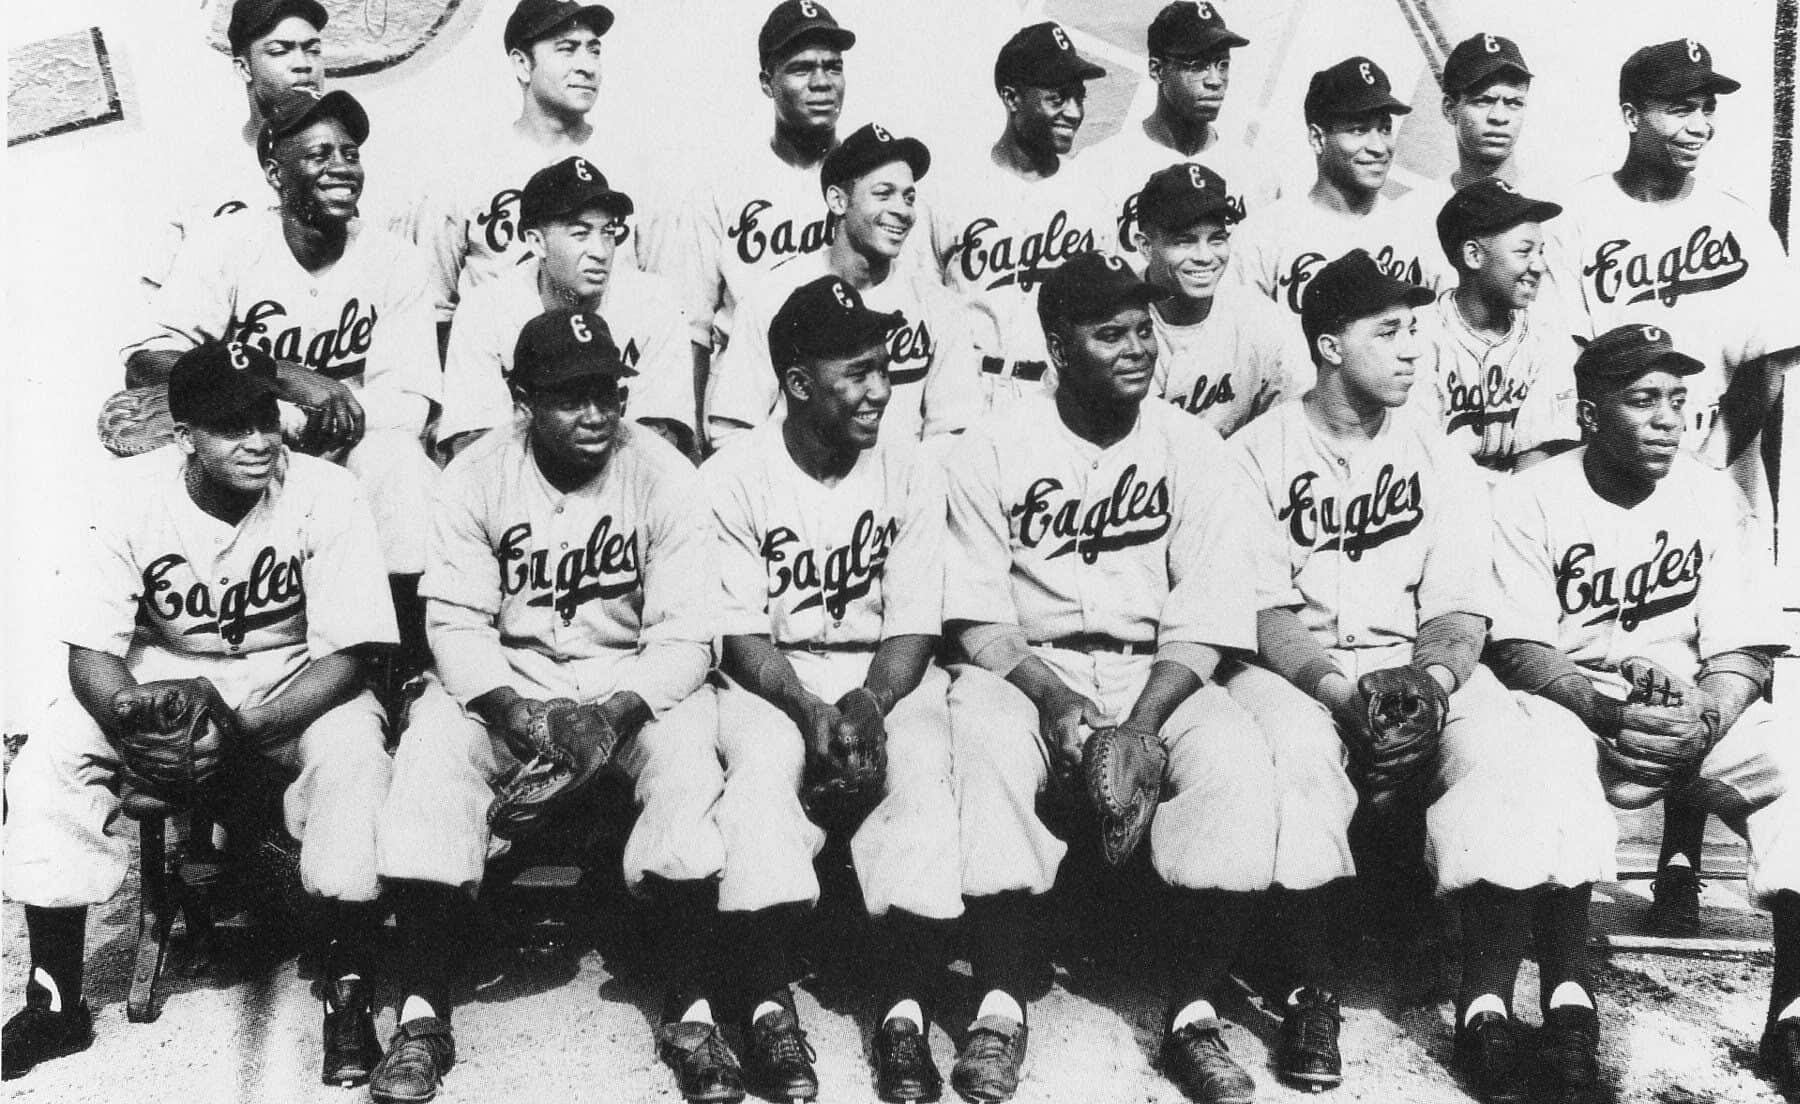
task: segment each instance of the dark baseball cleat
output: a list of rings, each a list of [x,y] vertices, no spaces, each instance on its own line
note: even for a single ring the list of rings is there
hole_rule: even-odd
[[[1767,1027],[1762,1037],[1759,1049],[1759,1058],[1762,1075],[1775,1083],[1782,1093],[1791,1099],[1800,1098],[1800,1018],[1789,1017],[1779,1020]]]
[[[764,1015],[750,1025],[747,1034],[747,1051],[744,1063],[745,1084],[749,1091],[770,1100],[814,1100],[820,1091],[814,1066],[816,1056],[794,1013],[781,1009]]]
[[[873,1046],[878,1099],[888,1102],[937,1101],[942,1094],[942,1077],[932,1057],[928,1037],[911,1019],[893,1019],[883,1023],[876,1031]]]
[[[685,1099],[696,1104],[736,1104],[746,1097],[743,1074],[737,1058],[716,1025],[690,1021],[663,1024],[658,1031],[659,1057],[677,1076],[680,1091]]]
[[[369,1080],[370,1097],[378,1104],[422,1104],[435,1096],[445,1075],[455,1063],[455,1044],[449,1023],[436,1017],[420,1017],[400,1024],[391,1039],[387,1052],[376,1066]]]
[[[323,1029],[323,1056],[321,1081],[326,1084],[350,1087],[366,1083],[382,1056],[374,1025],[371,982],[360,979],[331,982],[325,1006]]]
[[[1323,1088],[1338,1085],[1342,1080],[1342,1063],[1338,1042],[1341,1020],[1339,1005],[1336,996],[1313,987],[1301,988],[1287,1010],[1275,1055],[1275,1069],[1280,1077],[1311,1087]]]
[[[973,1023],[952,1072],[952,1085],[965,1100],[981,1104],[993,1104],[1010,1099],[1017,1089],[1028,1042],[1028,1027],[1021,1022],[1002,1016],[985,1016]]]
[[[1574,1102],[1598,1099],[1599,1071],[1597,1058],[1598,1020],[1596,1009],[1581,1005],[1563,1005],[1550,1008],[1545,1012],[1543,1029],[1540,1036],[1540,1062],[1558,1100]]]
[[[1696,871],[1684,864],[1660,868],[1652,882],[1652,902],[1645,915],[1645,926],[1651,932],[1667,936],[1688,937],[1696,935],[1700,929],[1699,902],[1702,881]]]
[[[27,986],[25,1007],[8,1020],[0,1030],[0,1079],[9,1080],[23,1076],[38,1064],[86,1050],[93,1042],[92,1017],[89,1007],[84,1000],[59,1012],[50,1010],[50,991],[32,981]]]
[[[1249,1104],[1254,1099],[1255,1085],[1249,1074],[1231,1058],[1223,1036],[1220,1020],[1209,1018],[1192,1022],[1166,1035],[1161,1048],[1161,1065],[1164,1073],[1192,1099],[1203,1104]]]
[[[1516,1027],[1510,1017],[1496,1012],[1482,1012],[1457,1028],[1455,1035],[1454,1057],[1455,1065],[1476,1098],[1489,1102],[1510,1102],[1520,1100],[1524,1093],[1519,1046]]]

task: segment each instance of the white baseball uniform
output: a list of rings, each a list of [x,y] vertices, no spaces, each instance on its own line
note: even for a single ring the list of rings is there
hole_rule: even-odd
[[[274,480],[251,511],[234,527],[200,510],[185,488],[186,455],[172,445],[114,465],[61,598],[61,636],[68,645],[120,657],[138,682],[205,676],[233,709],[258,706],[285,691],[313,662],[362,645],[397,643],[395,620],[372,521],[355,478],[327,462],[282,451]],[[104,903],[119,889],[130,863],[131,841],[115,833],[119,752],[71,693],[53,703],[43,729],[32,734],[7,775],[5,886],[10,899],[38,907],[69,907]],[[296,776],[284,794],[285,826],[301,842],[301,882],[310,893],[353,902],[376,898],[375,825],[390,773],[380,705],[365,689],[300,732],[276,736],[265,754]]]
[[[519,766],[504,740],[465,707],[474,699],[503,685],[537,701],[563,697],[588,704],[628,690],[640,696],[655,717],[618,753],[614,763],[633,779],[639,814],[623,855],[627,884],[636,887],[647,873],[682,881],[715,876],[724,854],[712,813],[723,783],[715,745],[716,713],[713,692],[704,684],[714,629],[709,581],[715,577],[712,538],[699,477],[688,460],[654,433],[625,423],[601,473],[565,494],[545,480],[530,445],[528,423],[495,429],[449,464],[431,507],[431,562],[420,584],[436,674],[416,704],[396,755],[394,784],[381,814],[379,862],[382,875],[456,885],[478,884],[490,849],[486,818],[495,787]]]
[[[890,400],[883,416],[882,436],[893,440],[962,431],[986,405],[979,378],[980,370],[962,303],[918,266],[896,262],[885,281],[859,292],[868,310],[902,313],[905,323],[888,335]],[[761,425],[785,409],[768,348],[768,326],[794,289],[831,273],[824,250],[813,254],[790,258],[772,268],[738,307],[734,339],[714,362],[709,378],[707,401],[710,440],[716,447],[747,428]]]
[[[148,297],[163,287],[186,240],[213,219],[248,210],[261,211],[277,207],[279,200],[258,160],[254,144],[245,142],[235,128],[226,140],[216,141],[197,154],[191,164],[204,169],[183,180],[179,188],[180,196],[142,246],[139,262],[140,281]]]
[[[1744,648],[1785,647],[1787,640],[1770,599],[1772,570],[1764,532],[1729,476],[1681,453],[1647,499],[1627,508],[1596,495],[1583,468],[1584,449],[1563,454],[1503,482],[1495,490],[1495,576],[1503,599],[1492,626],[1492,639],[1534,641],[1564,651],[1609,697],[1624,697],[1627,685],[1617,672],[1620,661],[1637,655],[1651,659],[1681,679],[1694,680],[1705,658]],[[1760,700],[1750,706],[1707,756],[1685,799],[1716,812],[1751,844],[1750,891],[1761,902],[1780,890],[1800,890],[1800,803],[1786,786],[1800,771],[1791,710]],[[1565,732],[1570,743],[1591,743],[1591,735],[1577,717],[1548,700],[1520,693],[1537,727]]]
[[[1223,276],[1208,317],[1194,325],[1175,325],[1166,320],[1155,303],[1150,308],[1158,351],[1153,379],[1153,394],[1201,418],[1226,437],[1277,403],[1296,399],[1310,387],[1316,375],[1297,320],[1243,285]]]
[[[1232,273],[1296,315],[1300,314],[1305,287],[1323,266],[1355,248],[1364,248],[1389,275],[1436,290],[1446,285],[1447,262],[1437,242],[1433,222],[1410,217],[1407,207],[1384,195],[1378,196],[1371,212],[1361,216],[1323,206],[1304,190],[1265,206],[1237,227],[1232,239]]]
[[[703,465],[718,537],[722,590],[717,598],[720,635],[767,636],[784,653],[807,689],[829,703],[863,683],[877,646],[890,637],[941,633],[945,501],[939,467],[910,440],[891,438],[860,454],[853,469],[834,485],[825,487],[794,464],[777,421],[743,435]],[[884,796],[851,838],[851,853],[868,911],[877,916],[895,908],[935,920],[957,917],[962,907],[945,672],[933,665],[916,689],[898,702],[885,721],[888,761]],[[819,888],[812,864],[825,836],[806,816],[797,797],[805,761],[803,737],[788,717],[767,700],[729,681],[719,694],[720,738],[728,779],[715,816],[727,848],[719,902],[723,911],[753,911],[784,903],[818,901]]]
[[[1138,192],[1152,174],[1176,164],[1193,163],[1203,164],[1223,178],[1235,215],[1240,220],[1274,202],[1281,194],[1277,180],[1268,169],[1266,159],[1258,159],[1241,139],[1223,134],[1217,126],[1210,127],[1211,138],[1205,147],[1190,157],[1152,137],[1146,130],[1150,119],[1126,121],[1118,133],[1078,155],[1079,162],[1092,173],[1115,220],[1119,254],[1141,272],[1144,262],[1130,236],[1137,227],[1135,211]]]
[[[1237,434],[1230,444],[1259,497],[1263,530],[1245,532],[1246,544],[1255,544],[1261,608],[1291,608],[1347,678],[1413,661],[1413,642],[1424,623],[1447,614],[1491,615],[1488,495],[1473,464],[1430,418],[1406,407],[1390,412],[1374,437],[1353,447],[1329,439],[1314,423],[1303,402],[1278,407]],[[1616,831],[1592,770],[1593,747],[1533,732],[1501,684],[1479,665],[1451,697],[1427,824],[1428,855],[1443,893],[1483,881],[1520,890],[1543,884],[1577,885],[1610,874]],[[1276,768],[1283,793],[1281,836],[1310,841],[1308,853],[1293,856],[1303,884],[1318,884],[1353,873],[1345,834],[1358,799],[1341,768],[1344,750],[1330,713],[1283,679],[1257,668],[1245,700],[1276,746]]]

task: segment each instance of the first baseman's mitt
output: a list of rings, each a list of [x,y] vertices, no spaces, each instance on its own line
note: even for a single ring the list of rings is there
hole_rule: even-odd
[[[1710,695],[1644,657],[1631,657],[1621,662],[1619,671],[1632,687],[1618,714],[1618,731],[1599,733],[1601,776],[1609,801],[1617,807],[1633,809],[1649,805],[1695,776],[1702,760],[1719,739],[1720,716],[1718,706]]]
[[[546,703],[533,703],[526,735],[534,754],[499,791],[487,814],[490,829],[495,836],[511,840],[525,837],[544,825],[554,804],[580,791],[612,760],[622,738],[598,704],[580,705],[570,699],[555,699]]]
[[[119,690],[113,697],[114,742],[121,756],[121,800],[126,814],[138,819],[192,809],[217,772],[228,745],[239,740],[239,721],[235,712],[223,702],[213,684],[203,676],[189,679],[154,681]]]
[[[1168,762],[1167,750],[1156,734],[1109,726],[1096,729],[1083,747],[1082,770],[1087,792],[1100,821],[1102,849],[1106,861],[1115,868],[1127,862],[1148,830],[1162,793]]]
[[[832,724],[828,751],[823,755],[809,755],[801,790],[802,805],[810,819],[827,829],[854,828],[879,802],[883,794],[886,768],[885,723],[879,704],[871,691],[860,687],[847,692],[834,706],[836,717]]]
[[[1448,697],[1439,683],[1427,672],[1411,664],[1370,671],[1359,679],[1356,686],[1360,715],[1346,736],[1355,781],[1370,795],[1385,795],[1429,770],[1437,759],[1441,736],[1447,719]]]

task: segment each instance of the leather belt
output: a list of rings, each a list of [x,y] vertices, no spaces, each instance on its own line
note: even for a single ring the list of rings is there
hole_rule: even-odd
[[[1126,655],[1153,655],[1157,649],[1156,642],[1126,642],[1100,633],[1083,633],[1056,639],[1038,642],[1042,646],[1090,654],[1102,652]]]
[[[1045,376],[1048,367],[1046,361],[1013,361],[1010,375],[1014,378],[1030,382],[1041,380]],[[983,356],[981,360],[981,370],[987,374],[1006,375],[1008,362],[999,357]]]
[[[879,644],[870,642],[853,642],[803,641],[801,642],[784,642],[778,646],[784,651],[801,651],[817,654],[848,653],[873,653]]]

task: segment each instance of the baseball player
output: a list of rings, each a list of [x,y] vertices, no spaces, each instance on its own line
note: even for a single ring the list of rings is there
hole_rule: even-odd
[[[931,165],[930,151],[916,138],[896,137],[875,123],[853,132],[826,157],[821,167],[820,184],[836,229],[826,250],[785,260],[767,273],[766,282],[740,304],[735,338],[713,366],[707,404],[710,441],[715,446],[780,414],[782,389],[769,353],[768,326],[795,288],[829,274],[846,282],[878,313],[898,315],[903,321],[888,337],[888,380],[893,392],[881,421],[888,438],[916,438],[961,431],[984,405],[965,312],[953,295],[920,267],[897,262],[917,220],[917,183]]]
[[[783,950],[798,912],[817,903],[820,891],[813,864],[829,829],[846,833],[865,908],[879,924],[881,981],[873,1052],[878,1094],[882,1100],[936,1100],[943,1084],[929,1047],[930,984],[946,966],[945,929],[962,911],[945,671],[930,662],[942,624],[944,498],[939,467],[909,437],[882,430],[889,398],[889,336],[903,318],[870,309],[849,281],[827,274],[796,288],[770,323],[768,349],[786,399],[786,416],[747,432],[704,465],[719,537],[722,647],[718,730],[728,778],[715,816],[727,851],[719,907],[740,925],[749,1021],[744,1069],[750,1091],[770,1099],[813,1099],[819,1088],[794,1008]],[[850,779],[863,792],[834,807],[830,798],[802,799],[852,766],[873,762]]]
[[[714,628],[705,584],[714,577],[711,532],[694,466],[658,436],[623,420],[624,380],[633,377],[603,320],[593,312],[567,307],[543,313],[522,327],[510,379],[527,417],[488,433],[448,466],[431,509],[430,562],[423,583],[435,666],[395,755],[395,781],[379,820],[379,868],[395,905],[403,968],[396,1034],[371,1081],[371,1095],[383,1103],[427,1100],[454,1061],[447,949],[457,944],[469,891],[482,881],[495,789],[537,761],[533,719],[560,698],[593,710],[588,725],[618,738],[609,766],[631,778],[639,814],[623,853],[625,883],[660,908],[669,992],[658,1043],[690,1099],[735,1100],[743,1095],[735,1060],[710,1024],[707,960],[723,846],[711,816],[723,783],[715,745],[716,709],[706,676]]]
[[[633,198],[615,189],[596,165],[580,156],[572,156],[533,173],[520,194],[517,218],[531,257],[471,291],[459,307],[445,362],[443,410],[436,427],[441,449],[453,456],[486,431],[512,421],[515,406],[506,382],[518,333],[524,323],[547,309],[576,308],[605,317],[626,365],[637,373],[630,397],[633,420],[656,429],[681,451],[692,454],[695,440],[688,332],[674,284],[637,268],[618,249],[630,233]]]
[[[390,778],[380,706],[362,686],[362,649],[397,641],[374,526],[355,479],[333,465],[284,449],[278,425],[276,362],[249,344],[208,342],[181,355],[169,373],[168,408],[176,426],[174,444],[118,464],[94,515],[84,556],[69,572],[60,630],[69,648],[69,689],[15,759],[6,779],[5,893],[24,907],[32,965],[24,1009],[4,1026],[4,1077],[13,1079],[45,1060],[85,1049],[92,1042],[91,1012],[82,995],[83,939],[87,909],[111,899],[128,873],[131,847],[117,832],[121,776],[137,768],[122,727],[121,706],[171,679],[208,679],[236,718],[236,734],[222,752],[226,763],[244,757],[274,765],[288,781],[282,803],[287,832],[300,839],[300,881],[325,909],[323,1081],[330,1084],[361,1083],[379,1056],[372,1019],[373,940],[378,929],[375,820]]]
[[[1251,284],[1295,315],[1301,314],[1306,284],[1326,262],[1356,248],[1367,250],[1389,276],[1434,288],[1442,277],[1427,219],[1409,218],[1406,211],[1382,193],[1396,150],[1395,118],[1412,110],[1393,96],[1388,76],[1376,62],[1356,55],[1312,75],[1302,108],[1318,172],[1310,190],[1288,194],[1259,210],[1239,229],[1234,247],[1237,279]]]
[[[1791,722],[1766,700],[1773,656],[1785,650],[1784,634],[1772,619],[1766,535],[1730,478],[1678,447],[1690,425],[1688,385],[1714,369],[1688,353],[1679,335],[1649,324],[1627,324],[1595,337],[1574,364],[1584,445],[1502,483],[1496,491],[1495,575],[1504,598],[1492,630],[1495,668],[1518,695],[1533,728],[1587,747],[1591,774],[1596,740],[1609,797],[1633,807],[1650,802],[1660,790],[1718,813],[1750,842],[1749,892],[1774,918],[1775,971],[1762,1054],[1765,1070],[1791,1099],[1800,1089],[1800,823],[1788,781],[1797,769]],[[1564,1085],[1593,1085],[1597,1023],[1586,957],[1588,886],[1577,884],[1540,904],[1540,964],[1551,1074]],[[1642,712],[1698,726],[1699,742],[1657,789],[1631,796],[1630,730],[1647,727]],[[1629,672],[1649,662],[1684,691],[1666,710],[1642,710]]]
[[[1413,810],[1424,805],[1426,852],[1440,894],[1453,895],[1463,923],[1463,979],[1457,1002],[1459,1056],[1489,1012],[1505,1023],[1530,896],[1543,885],[1578,886],[1610,872],[1616,830],[1590,770],[1591,750],[1535,732],[1491,673],[1477,664],[1489,613],[1486,493],[1472,464],[1435,424],[1404,406],[1421,348],[1413,313],[1432,301],[1429,290],[1397,280],[1363,250],[1333,260],[1310,281],[1301,321],[1319,370],[1317,385],[1297,403],[1281,405],[1237,434],[1229,444],[1254,485],[1266,531],[1251,536],[1258,550],[1260,666],[1234,681],[1231,690],[1270,735],[1283,802],[1280,836],[1313,840],[1315,886],[1352,874],[1348,830],[1362,791],[1375,826],[1398,833]],[[1392,681],[1419,688],[1445,719],[1435,750],[1415,761],[1414,774],[1382,780],[1369,771],[1368,686]],[[1315,987],[1292,992],[1276,1068],[1295,1080],[1330,1085],[1341,1078],[1336,997]],[[1315,978],[1327,970],[1317,893],[1294,894],[1286,937]],[[1358,784],[1353,786],[1342,764],[1347,749]]]
[[[989,150],[972,151],[965,163],[946,166],[930,205],[932,248],[943,279],[968,299],[974,343],[981,356],[983,388],[991,403],[1053,389],[1055,381],[1033,305],[1037,288],[1047,274],[1071,256],[1086,251],[1112,252],[1116,235],[1111,209],[1086,168],[1068,156],[1085,116],[1086,83],[1104,75],[1105,70],[1077,52],[1063,27],[1052,21],[1023,27],[999,50],[993,80],[1006,112],[1005,129]]]
[[[1560,205],[1526,197],[1498,176],[1464,186],[1447,202],[1435,220],[1442,249],[1457,274],[1457,283],[1421,312],[1428,345],[1422,358],[1425,371],[1412,390],[1412,403],[1431,415],[1480,467],[1492,473],[1505,473],[1541,460],[1553,446],[1576,440],[1574,380],[1569,367],[1575,346],[1534,308],[1546,269],[1543,254],[1544,223],[1562,213]]]
[[[1214,3],[1176,0],[1161,9],[1147,30],[1149,77],[1157,86],[1157,102],[1149,117],[1125,123],[1117,134],[1082,154],[1083,167],[1091,167],[1116,219],[1120,254],[1141,265],[1136,246],[1138,192],[1148,175],[1177,162],[1202,163],[1229,183],[1232,216],[1239,220],[1279,197],[1278,183],[1239,137],[1223,134],[1217,124],[1229,89],[1232,50],[1250,42],[1229,29]]]
[[[425,532],[417,505],[426,499],[437,473],[420,439],[440,382],[432,341],[425,260],[411,244],[355,217],[364,177],[359,150],[370,132],[367,114],[349,93],[296,90],[273,104],[257,146],[270,184],[281,199],[279,209],[214,221],[189,241],[153,304],[150,334],[124,350],[128,385],[159,384],[180,353],[206,340],[237,340],[268,353],[279,362],[280,398],[310,412],[305,429],[294,435],[308,450],[335,454],[361,479],[373,509],[403,634],[402,669],[423,667],[423,616],[416,597],[417,578],[425,565]]]
[[[1090,252],[1077,254],[1046,276],[1036,304],[1061,382],[1055,394],[1024,398],[976,423],[948,457],[950,546],[945,575],[945,619],[970,661],[955,668],[949,699],[974,982],[983,995],[952,1077],[967,1100],[1005,1101],[1017,1088],[1029,1034],[1023,996],[1030,970],[1028,901],[1051,890],[1067,846],[1039,816],[1039,799],[1067,799],[1093,729],[1110,725],[1150,743],[1167,756],[1166,784],[1149,829],[1153,865],[1179,901],[1181,941],[1168,949],[1169,1002],[1162,1056],[1168,1074],[1201,1101],[1247,1100],[1254,1085],[1226,1051],[1214,1003],[1261,894],[1277,874],[1278,792],[1267,737],[1218,682],[1255,644],[1253,558],[1237,532],[1256,515],[1216,431],[1162,403],[1148,402],[1157,353],[1148,305],[1166,293],[1138,279],[1123,260]]]
[[[1158,352],[1152,394],[1204,419],[1225,437],[1278,402],[1295,398],[1310,384],[1311,367],[1290,316],[1241,283],[1226,279],[1236,207],[1227,183],[1206,166],[1184,161],[1162,169],[1140,185],[1136,203],[1138,251],[1145,261],[1145,279],[1167,295],[1150,306]]]

